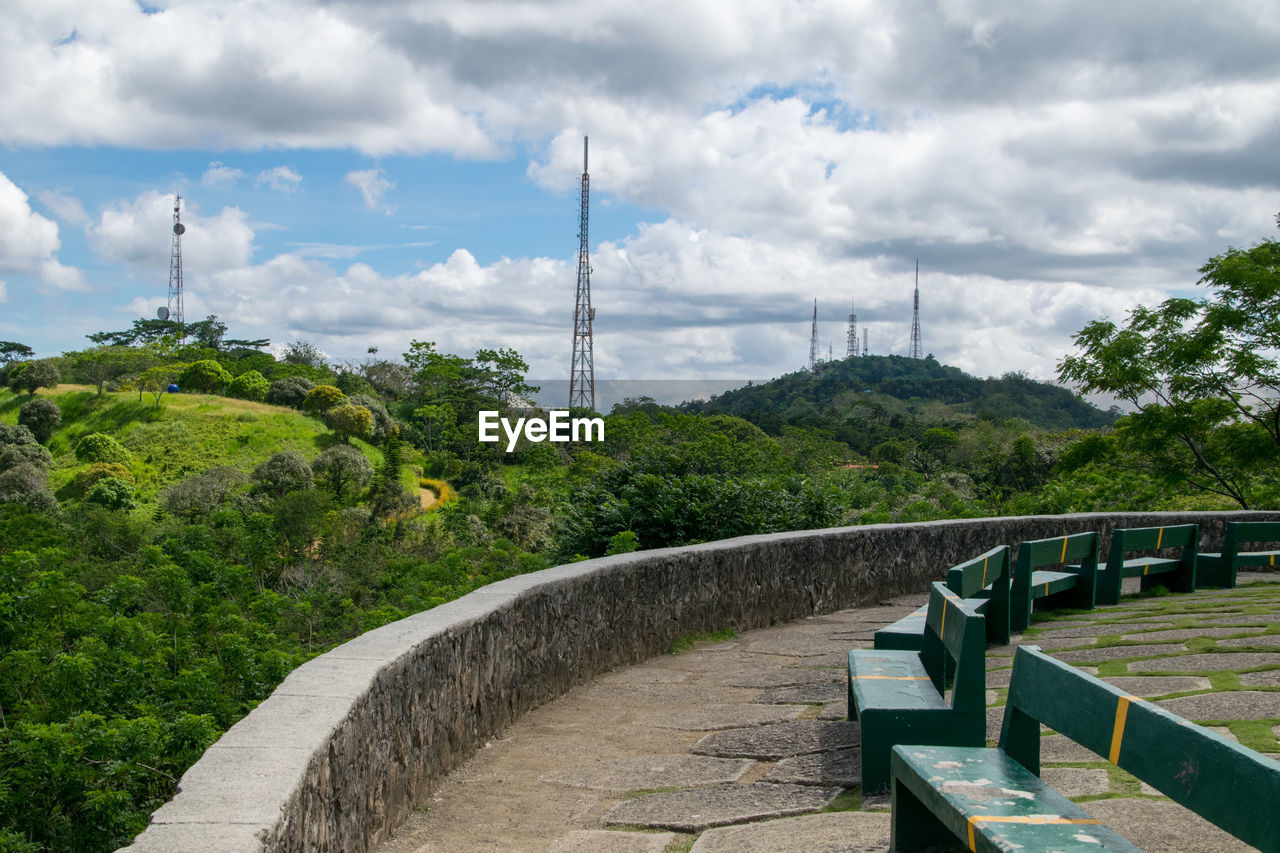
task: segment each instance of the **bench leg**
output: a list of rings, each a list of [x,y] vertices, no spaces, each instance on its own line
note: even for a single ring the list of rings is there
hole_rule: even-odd
[[[954,844],[958,839],[941,821],[901,780],[895,779],[891,790],[891,853],[898,851],[919,851]]]
[[[1235,584],[1234,563],[1221,556],[1210,556],[1200,555],[1197,559],[1196,573],[1199,585],[1223,588],[1234,588]]]

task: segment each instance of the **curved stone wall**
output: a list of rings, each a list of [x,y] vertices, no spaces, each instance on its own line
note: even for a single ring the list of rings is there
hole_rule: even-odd
[[[680,635],[728,627],[743,630],[921,591],[953,564],[1000,544],[1096,529],[1107,539],[1112,528],[1199,522],[1203,550],[1217,548],[1225,520],[1280,519],[1280,513],[1095,514],[984,519],[854,527],[746,537],[687,547],[634,553],[576,563],[498,582],[452,602],[365,634],[297,668],[260,706],[233,727],[182,777],[176,797],[153,814],[151,826],[126,849],[132,853],[181,850],[213,853],[363,851],[383,840],[449,771],[522,714],[605,671],[661,654]]]

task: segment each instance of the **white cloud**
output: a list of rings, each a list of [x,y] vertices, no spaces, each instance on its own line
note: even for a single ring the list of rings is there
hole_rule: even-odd
[[[207,187],[228,187],[232,186],[245,175],[243,170],[226,166],[221,161],[212,161],[201,177],[201,184]]]
[[[371,210],[378,209],[386,192],[394,188],[396,183],[386,180],[381,169],[353,171],[344,175],[347,183],[359,189],[363,197],[366,207]]]
[[[0,270],[19,271],[32,271],[59,250],[60,244],[57,224],[32,210],[27,195],[2,172],[0,172]]]
[[[39,201],[58,218],[70,225],[81,226],[88,222],[89,218],[80,200],[62,191],[55,191],[43,190],[36,194]]]
[[[60,290],[80,292],[86,292],[91,289],[82,271],[74,267],[61,264],[57,259],[51,258],[44,261],[41,266],[40,275],[42,282]]]
[[[3,303],[7,302],[7,288],[6,283],[2,280],[0,280],[0,303]]]
[[[271,169],[260,172],[255,180],[255,186],[266,184],[273,190],[288,194],[293,192],[302,181],[302,176],[287,166],[278,166]]]
[[[160,286],[166,284],[171,245],[173,196],[152,190],[141,194],[131,201],[121,200],[106,208],[86,230],[90,247],[105,260],[137,267],[147,271]],[[181,217],[186,229],[182,239],[184,275],[206,273],[245,266],[251,261],[254,233],[243,211],[236,207],[224,207],[216,216],[204,216],[196,204],[183,207]]]

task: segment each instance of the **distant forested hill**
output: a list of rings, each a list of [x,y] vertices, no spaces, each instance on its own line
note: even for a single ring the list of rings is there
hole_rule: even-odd
[[[689,404],[689,410],[736,415],[763,425],[770,420],[794,424],[815,416],[864,412],[877,408],[896,413],[904,409],[938,418],[968,415],[986,418],[1022,418],[1038,428],[1057,430],[1075,428],[1090,429],[1110,425],[1118,416],[1079,399],[1066,389],[1009,372],[999,379],[980,379],[954,367],[943,365],[933,358],[913,359],[900,356],[865,356],[823,364],[817,373],[802,370],[765,383],[733,390],[705,402]]]

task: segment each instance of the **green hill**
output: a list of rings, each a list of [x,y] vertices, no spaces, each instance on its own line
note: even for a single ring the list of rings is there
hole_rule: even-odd
[[[190,394],[166,394],[158,408],[148,399],[139,402],[136,392],[105,393],[99,397],[89,386],[61,385],[37,394],[60,405],[62,421],[47,445],[53,456],[49,485],[60,496],[83,463],[75,457],[74,448],[79,439],[93,433],[105,433],[117,439],[133,456],[129,466],[138,487],[137,500],[149,504],[163,487],[216,466],[232,466],[246,473],[278,451],[295,450],[310,460],[337,440],[321,421],[289,408],[212,395]],[[17,424],[20,405],[30,397],[0,389],[0,422]],[[378,450],[355,439],[355,443],[376,466],[382,459]]]
[[[732,390],[703,403],[689,404],[691,410],[736,415],[768,427],[778,423],[796,424],[817,417],[864,417],[877,411],[912,415],[931,422],[949,419],[1023,419],[1035,427],[1048,430],[1091,429],[1109,425],[1117,416],[1080,399],[1064,388],[1011,373],[997,379],[980,379],[930,358],[914,359],[898,356],[866,356],[823,364],[817,372],[799,371],[765,383]]]

